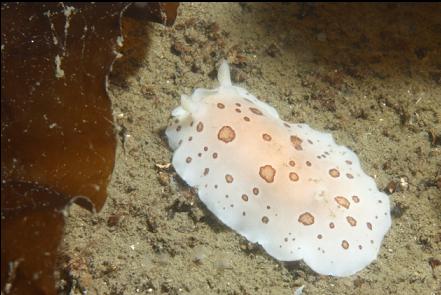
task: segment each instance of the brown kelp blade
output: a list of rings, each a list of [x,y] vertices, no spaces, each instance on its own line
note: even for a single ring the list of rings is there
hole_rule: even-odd
[[[58,245],[62,237],[64,224],[63,211],[73,200],[90,210],[101,210],[107,195],[106,189],[114,166],[116,142],[110,101],[106,91],[108,73],[117,55],[116,51],[121,42],[120,21],[122,12],[128,7],[128,3],[95,4],[59,3],[31,4],[26,3],[2,3],[1,8],[2,47],[1,54],[2,73],[1,78],[1,206],[1,280],[2,294],[55,294],[54,269]]]
[[[1,242],[1,255],[2,259],[1,268],[2,290],[7,294],[55,294],[54,271],[58,244],[63,233],[64,222],[63,209],[68,201],[66,197],[45,187],[33,183],[17,182],[9,182],[2,185],[1,190],[2,221],[1,226],[2,237]]]

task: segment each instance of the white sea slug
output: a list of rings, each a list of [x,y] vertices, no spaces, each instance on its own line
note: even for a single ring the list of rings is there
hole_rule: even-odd
[[[378,254],[382,240],[391,225],[390,208],[388,196],[378,190],[373,179],[363,172],[358,157],[348,148],[336,144],[331,135],[311,129],[308,125],[287,123],[280,119],[276,110],[252,95],[246,90],[231,83],[228,64],[224,61],[219,68],[218,77],[221,86],[215,89],[196,89],[191,96],[182,95],[180,106],[173,110],[173,120],[166,131],[170,147],[174,150],[172,163],[177,173],[189,185],[196,188],[201,201],[224,223],[251,241],[259,243],[271,256],[283,261],[302,260],[315,271],[323,275],[344,276],[352,275],[372,262]]]

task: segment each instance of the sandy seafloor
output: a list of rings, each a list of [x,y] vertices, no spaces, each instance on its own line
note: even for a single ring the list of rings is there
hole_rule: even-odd
[[[66,261],[64,265],[72,284],[70,294],[294,294],[295,289],[304,284],[303,294],[441,294],[441,237],[441,31],[440,4],[420,7],[413,5],[398,6],[269,4],[259,3],[242,4],[182,3],[176,23],[172,28],[126,20],[124,57],[115,64],[109,87],[119,139],[115,167],[106,204],[102,211],[94,215],[76,206],[71,208],[62,249]],[[227,58],[231,65],[233,80],[276,108],[284,121],[308,123],[314,129],[331,132],[338,144],[346,145],[357,153],[366,172],[375,178],[380,190],[390,190],[393,224],[385,238],[377,260],[353,276],[341,278],[316,275],[303,263],[284,263],[274,260],[256,245],[248,244],[245,239],[219,222],[198,200],[197,195],[178,179],[172,167],[164,168],[173,156],[163,135],[172,109],[179,104],[180,93],[190,94],[195,87],[216,87],[216,70],[221,58]]]

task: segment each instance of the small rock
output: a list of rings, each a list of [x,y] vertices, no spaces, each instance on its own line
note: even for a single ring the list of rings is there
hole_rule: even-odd
[[[301,295],[303,294],[303,290],[305,286],[303,285],[299,287],[295,290],[294,295]]]
[[[160,184],[164,186],[168,186],[170,183],[170,177],[168,173],[164,172],[162,172],[160,171],[158,176],[158,180]]]
[[[396,205],[392,208],[391,213],[392,217],[396,218],[400,218],[405,212],[408,208],[407,206],[403,205],[400,203],[396,203]]]
[[[386,187],[385,190],[386,193],[391,194],[397,191],[397,183],[394,181],[390,181]]]
[[[109,227],[113,227],[118,225],[120,222],[123,216],[122,214],[118,213],[114,214],[113,214],[108,217],[107,224]]]
[[[142,85],[140,89],[140,91],[143,96],[144,97],[149,100],[155,98],[156,96],[156,94],[154,90],[153,86],[149,85]]]
[[[432,257],[433,258],[430,258],[428,262],[432,269],[433,270],[437,267],[441,265],[441,261]]]
[[[401,177],[400,180],[400,187],[402,191],[403,191],[407,190],[409,186],[408,181],[406,177]]]

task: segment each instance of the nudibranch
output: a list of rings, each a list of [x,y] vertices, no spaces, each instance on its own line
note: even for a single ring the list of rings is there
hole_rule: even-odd
[[[172,111],[173,118],[166,131],[170,147],[174,150],[172,163],[178,175],[190,186],[195,188],[200,199],[219,220],[252,242],[258,243],[273,257],[282,261],[302,260],[317,273],[336,276],[349,276],[362,269],[376,259],[384,236],[391,225],[389,197],[378,190],[375,181],[362,170],[358,157],[347,147],[336,144],[331,135],[311,128],[306,124],[295,124],[283,121],[273,107],[255,97],[245,89],[232,84],[228,64],[223,60],[218,72],[219,87],[212,89],[196,89],[191,96],[181,95],[181,105]]]

